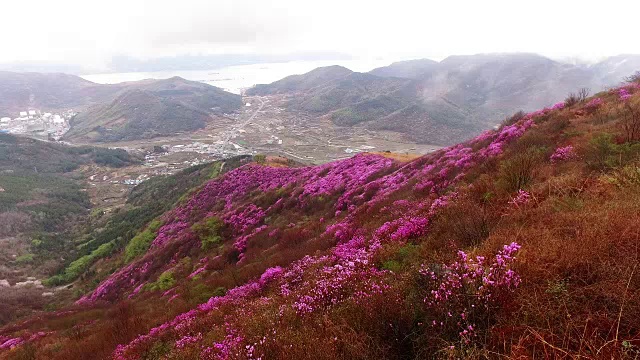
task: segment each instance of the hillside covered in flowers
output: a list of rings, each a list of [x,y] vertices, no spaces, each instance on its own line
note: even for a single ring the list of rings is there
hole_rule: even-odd
[[[169,211],[154,219],[121,250],[95,263],[75,286],[79,289],[76,302],[0,329],[0,359],[312,359],[549,358],[634,359],[640,356],[640,229],[640,84],[630,83],[587,99],[572,96],[554,106],[532,113],[517,113],[498,128],[466,142],[404,163],[387,154],[359,154],[352,158],[313,167],[289,167],[250,162],[196,187]]]

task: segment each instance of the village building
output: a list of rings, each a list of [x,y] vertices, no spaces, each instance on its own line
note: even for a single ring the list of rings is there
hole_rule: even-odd
[[[59,115],[57,114],[53,116],[53,123],[56,124],[63,124],[65,121],[65,119]]]

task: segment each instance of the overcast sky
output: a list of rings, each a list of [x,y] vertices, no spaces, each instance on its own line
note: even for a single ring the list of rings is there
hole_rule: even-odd
[[[417,0],[367,1],[329,0],[315,1],[295,0],[62,0],[2,0],[0,7],[0,62],[27,61],[48,61],[98,66],[106,64],[113,55],[129,55],[143,58],[190,53],[257,53],[264,54],[315,51],[343,52],[362,58],[382,57],[391,59],[425,57],[439,59],[451,54],[469,54],[485,52],[535,52],[554,57],[580,56],[592,59],[603,56],[624,53],[640,53],[640,41],[636,41],[638,1],[611,0],[598,2],[570,0],[503,1],[499,0],[439,1]]]

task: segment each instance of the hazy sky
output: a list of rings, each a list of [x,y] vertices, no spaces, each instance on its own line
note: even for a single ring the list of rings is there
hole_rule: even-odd
[[[324,0],[320,1],[291,0],[20,0],[0,0],[0,62],[27,61],[50,61],[96,66],[107,63],[112,55],[130,55],[143,58],[188,53],[259,53],[263,54],[320,51],[342,52],[365,58],[377,57],[394,58],[429,57],[439,59],[451,54],[522,51],[539,53],[553,57],[578,56],[592,58],[623,53],[640,53],[636,18],[640,5],[634,0],[582,1],[567,0],[503,1],[499,0],[375,1]]]

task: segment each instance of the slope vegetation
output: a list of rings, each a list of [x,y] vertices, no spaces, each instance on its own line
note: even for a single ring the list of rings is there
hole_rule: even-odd
[[[87,164],[117,167],[129,165],[138,161],[123,150],[104,149],[85,147],[72,147],[29,139],[0,134],[0,283],[5,282],[4,287],[0,285],[0,325],[20,317],[27,315],[33,310],[40,310],[51,300],[41,296],[43,291],[35,288],[36,284],[19,288],[8,288],[9,284],[27,281],[31,278],[46,276],[55,271],[73,247],[74,229],[89,216],[90,204],[82,176],[75,170]]]
[[[469,141],[404,163],[380,154],[361,154],[352,158],[315,167],[291,168],[246,164],[204,184],[145,228],[146,250],[128,257],[126,249],[111,254],[87,274],[87,285],[98,283],[71,307],[0,330],[0,358],[107,359],[313,359],[534,358],[635,358],[640,350],[640,277],[638,263],[637,227],[640,201],[640,84],[629,84],[582,101],[573,99],[536,112],[516,114],[495,131],[487,132]]]
[[[0,218],[10,215],[31,214],[30,218],[43,227],[34,226],[35,229],[45,229],[52,230],[62,225],[65,217],[86,211],[88,201],[86,195],[80,192],[82,182],[71,172],[82,165],[92,163],[116,167],[124,166],[139,161],[123,150],[82,147],[72,147],[4,134],[0,134],[0,187],[4,189],[0,194]],[[7,220],[2,222],[3,226],[19,225]],[[32,225],[31,221],[26,221]]]

